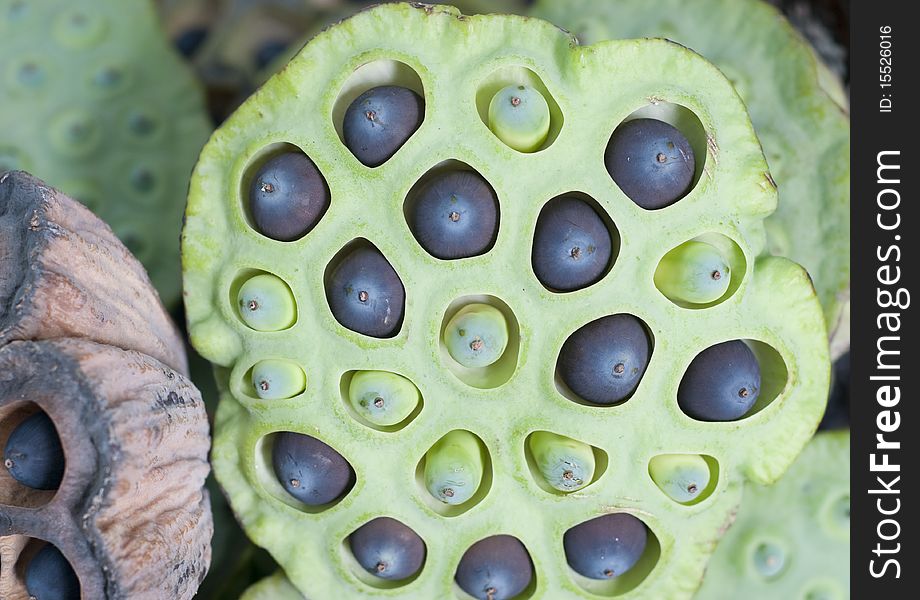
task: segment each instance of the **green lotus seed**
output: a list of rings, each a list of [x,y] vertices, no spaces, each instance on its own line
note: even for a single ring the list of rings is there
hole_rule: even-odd
[[[656,286],[668,299],[694,304],[703,304],[715,301],[722,297],[728,289],[731,279],[730,267],[720,251],[714,245],[697,241],[688,241],[673,249],[663,257],[656,270],[654,280]]]
[[[290,327],[296,319],[296,306],[294,297],[289,287],[279,277],[268,274],[261,274],[251,278],[244,283],[238,292],[238,306],[240,316],[246,325],[258,331],[278,331]]]
[[[548,135],[550,123],[550,111],[547,101],[541,93],[531,86],[519,85],[511,85],[502,89],[493,96],[489,106],[489,127],[495,135],[510,147],[521,152],[533,152],[542,146]]]
[[[425,454],[424,477],[426,488],[433,497],[449,505],[459,505],[470,499],[480,487],[483,474],[483,463],[479,443],[475,435],[465,430],[454,430],[445,435]]]
[[[253,388],[257,396],[262,399],[271,400],[287,399],[302,393],[306,386],[306,374],[297,364],[284,360],[269,359],[260,361],[253,366],[251,375]]]
[[[708,487],[711,475],[709,466],[702,456],[694,454],[662,454],[652,458],[649,464],[649,473],[655,483],[665,494],[678,503],[686,504],[694,500]]]
[[[595,459],[592,447],[580,441],[545,431],[539,431],[532,434],[528,441],[530,449],[539,470],[547,483],[555,489],[564,492],[573,492],[591,483],[595,470]]]
[[[450,319],[443,333],[443,341],[451,357],[464,367],[473,368],[487,367],[500,359],[508,344],[509,336],[507,321],[501,311],[491,305],[475,303],[463,307]]]
[[[421,399],[420,392],[410,380],[395,373],[383,371],[359,371],[353,375],[349,386],[348,395],[349,402],[357,413],[372,423],[379,426],[390,426],[402,422],[416,409]]]
[[[782,570],[786,561],[785,551],[777,544],[772,542],[761,542],[754,550],[752,557],[753,563],[756,570],[761,576],[768,579],[776,577]]]

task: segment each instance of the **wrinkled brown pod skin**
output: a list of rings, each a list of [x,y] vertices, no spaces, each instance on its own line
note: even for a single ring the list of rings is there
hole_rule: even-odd
[[[200,393],[183,374],[187,370],[185,353],[178,331],[165,312],[143,269],[103,223],[85,208],[23,172],[0,174],[0,450],[17,424],[41,409],[52,418],[65,454],[65,475],[57,491],[34,490],[15,481],[6,469],[0,467],[0,599],[29,600],[23,579],[25,567],[45,541],[54,544],[69,561],[79,580],[83,599],[192,599],[209,567],[213,524],[204,482],[208,472],[209,426]]]
[[[187,361],[181,336],[162,305],[142,266],[121,243],[108,226],[86,208],[25,172],[15,171],[0,174],[0,347],[14,340],[35,340],[65,338],[84,338],[128,350],[140,351],[183,373],[187,373]]]

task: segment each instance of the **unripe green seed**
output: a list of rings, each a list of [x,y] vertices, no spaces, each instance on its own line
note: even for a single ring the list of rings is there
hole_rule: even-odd
[[[591,483],[595,470],[595,459],[592,447],[580,441],[546,431],[538,431],[529,436],[528,443],[538,469],[548,484],[558,491],[571,492],[579,489]]]
[[[252,369],[252,384],[256,395],[260,398],[269,400],[290,398],[304,392],[306,385],[306,373],[297,365],[289,361],[269,359],[261,361],[255,364]]]
[[[662,454],[652,458],[649,464],[649,473],[656,485],[668,496],[676,502],[684,504],[694,500],[708,487],[711,476],[709,465],[702,456],[694,454]]]
[[[246,281],[241,287],[238,294],[238,307],[240,316],[244,323],[251,328],[258,331],[279,331],[292,326],[296,319],[297,314],[295,300],[289,287],[279,277],[269,274],[261,274],[253,277]]]
[[[730,267],[721,252],[714,246],[708,243],[690,240],[673,249],[664,256],[656,269],[654,280],[656,286],[668,299],[694,304],[704,304],[718,300],[725,294],[731,281]]]
[[[417,407],[421,399],[420,393],[412,381],[391,371],[357,371],[353,376],[348,388],[348,400],[358,414],[375,425],[388,426],[398,424],[408,417]]]
[[[443,333],[443,341],[451,357],[464,367],[473,368],[487,367],[499,360],[504,352],[509,340],[508,324],[503,314],[495,307],[485,304],[474,303],[463,307],[450,319]]]
[[[498,91],[492,99],[489,106],[489,127],[497,137],[510,147],[521,152],[532,152],[540,148],[546,140],[550,124],[550,111],[547,101],[540,92],[531,86],[519,85],[510,85]]]
[[[479,443],[475,435],[465,430],[455,430],[448,433],[429,449],[425,456],[424,479],[426,487],[433,497],[449,505],[459,505],[470,499],[480,487],[483,474],[483,462]]]

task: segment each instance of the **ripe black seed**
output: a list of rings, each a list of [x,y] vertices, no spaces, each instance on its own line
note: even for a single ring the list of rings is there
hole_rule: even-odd
[[[424,101],[418,94],[407,88],[396,86],[381,86],[370,89],[363,93],[350,104],[344,116],[343,127],[344,143],[359,161],[370,167],[376,167],[387,161],[411,136],[421,125],[424,115]]]
[[[609,173],[621,190],[640,207],[651,210],[665,207],[677,201],[687,193],[693,180],[695,165],[694,153],[686,137],[676,128],[665,122],[654,119],[635,119],[622,124],[613,132],[605,154],[605,164]]]
[[[601,318],[585,325],[568,337],[560,352],[557,367],[560,378],[578,397],[590,403],[608,405],[622,401],[635,391],[647,367],[651,352],[649,338],[641,321],[632,315],[620,314]]]
[[[604,580],[620,576],[631,569],[643,554],[647,541],[647,529],[642,521],[628,513],[614,513],[601,516],[579,524],[566,531],[563,539],[564,549],[569,566],[578,573],[588,578]]]
[[[366,571],[380,578],[391,580],[402,580],[413,576],[422,568],[426,554],[426,548],[422,539],[410,528],[398,521],[388,517],[379,517],[363,525],[351,534],[348,539],[351,550],[358,562]]]
[[[423,186],[412,200],[407,214],[410,228],[418,242],[428,252],[439,259],[457,259],[475,256],[486,252],[493,244],[498,231],[499,215],[498,201],[492,188],[484,178],[474,171],[460,170],[437,174]]]
[[[51,544],[45,544],[31,560],[25,570],[25,585],[30,596],[36,600],[80,600],[81,594],[78,578],[69,563],[60,551]]]
[[[683,377],[678,390],[678,402],[682,411],[692,418],[704,421],[729,421],[741,418],[750,410],[758,398],[761,386],[761,377],[759,365],[753,351],[741,340],[732,340],[709,347],[694,358]]]
[[[276,435],[272,451],[273,470],[279,482],[290,495],[305,504],[313,506],[327,504],[345,495],[355,483],[355,473],[346,459],[334,449],[316,438],[303,434],[291,432],[281,432]]]
[[[338,322],[348,329],[373,337],[381,338],[392,337],[399,329],[404,315],[405,292],[399,276],[383,255],[373,246],[361,245],[342,258],[332,271],[329,278],[326,292],[331,311]]]
[[[65,463],[65,459],[60,439],[51,419],[45,412],[38,412],[26,419],[13,430],[7,441],[4,452],[4,464],[12,477],[22,484],[33,489],[53,490],[58,488],[63,477]]]
[[[530,583],[533,577],[533,566],[529,554],[523,544],[516,538],[509,535],[495,535],[476,542],[464,554],[457,568],[455,579],[458,585],[467,593],[480,600],[508,600],[520,594]]]
[[[559,197],[548,202],[543,208],[537,221],[532,254],[532,266],[537,277],[545,287],[560,291],[573,291],[589,286],[600,279],[611,259],[612,249],[611,235],[603,221],[587,202],[573,197]]]
[[[330,193],[325,180],[313,162],[301,152],[287,152],[271,159],[260,168],[252,179],[249,192],[249,208],[257,231],[270,238],[281,241],[291,241],[301,238],[314,227],[328,208],[330,201]]]

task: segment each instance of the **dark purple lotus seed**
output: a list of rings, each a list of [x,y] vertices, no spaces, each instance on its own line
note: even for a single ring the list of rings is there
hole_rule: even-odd
[[[487,251],[493,244],[498,230],[499,212],[497,199],[490,185],[477,172],[464,170],[437,174],[422,187],[412,202],[408,215],[410,228],[421,246],[438,259],[458,259],[479,255]]]
[[[612,241],[610,233],[601,218],[587,202],[573,197],[560,197],[549,201],[543,208],[537,221],[532,254],[532,266],[537,277],[546,288],[566,292],[581,289],[598,281],[609,264],[612,252]]]
[[[557,367],[560,378],[580,398],[593,404],[608,405],[625,400],[637,388],[648,364],[651,352],[649,338],[641,321],[630,314],[618,314],[598,319],[585,325],[570,335],[561,349]]]
[[[281,432],[276,435],[272,451],[273,470],[279,482],[290,495],[305,504],[313,506],[326,504],[343,496],[354,485],[355,475],[351,466],[343,456],[322,441],[307,435],[293,432]]]
[[[601,516],[579,524],[565,532],[563,542],[567,561],[570,567],[581,575],[593,579],[605,580],[620,576],[632,568],[643,554],[647,541],[647,528],[642,521],[628,513],[614,513]]]
[[[352,102],[344,114],[343,129],[344,143],[359,161],[370,167],[376,167],[387,161],[411,136],[421,125],[424,115],[424,102],[420,96],[410,89],[397,86],[379,86],[366,91]]]
[[[310,158],[299,152],[288,152],[272,158],[259,169],[250,184],[249,201],[250,212],[258,231],[269,238],[281,241],[290,241],[298,239],[310,231],[324,214],[330,203],[330,194],[325,180]]]
[[[373,246],[361,245],[342,258],[330,274],[326,292],[331,311],[338,322],[350,330],[376,338],[392,337],[399,329],[404,315],[405,292],[399,276],[383,255]]]
[[[39,412],[32,415],[19,424],[12,432],[7,441],[4,452],[4,464],[12,477],[20,483],[33,489],[52,490],[59,488],[64,473],[65,459],[60,439],[51,419],[45,412]]]
[[[348,539],[351,550],[358,562],[366,571],[380,578],[391,580],[401,580],[411,577],[420,571],[425,559],[427,549],[421,538],[410,528],[398,521],[388,517],[379,517],[363,525],[351,534]]]
[[[25,584],[29,595],[36,600],[81,600],[80,584],[76,575],[68,561],[58,549],[51,544],[46,544],[32,559],[26,568],[25,575]]]
[[[665,122],[654,119],[636,119],[621,124],[612,135],[605,154],[605,162],[608,172],[622,191],[640,207],[650,210],[663,208],[675,202],[687,193],[692,182],[695,168],[694,153],[686,137],[676,128]]]
[[[523,544],[516,538],[509,535],[495,535],[476,542],[465,552],[458,566],[455,577],[457,584],[467,593],[480,600],[509,600],[524,591],[533,579],[533,566],[529,554]]]
[[[752,350],[741,340],[733,340],[714,345],[704,350],[693,359],[682,379],[678,391],[678,402],[682,411],[692,418],[703,421],[732,421],[740,418],[749,412],[758,398],[761,386],[761,376],[759,364]]]

